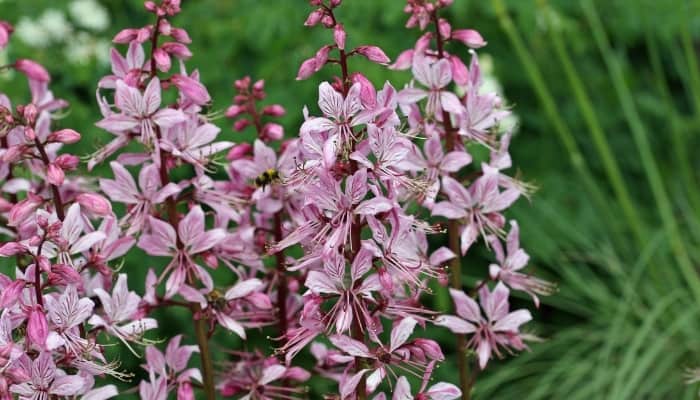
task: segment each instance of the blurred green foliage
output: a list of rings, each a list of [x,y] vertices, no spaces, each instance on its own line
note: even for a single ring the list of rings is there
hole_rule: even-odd
[[[700,0],[581,0],[538,0],[478,1],[456,0],[449,16],[454,26],[478,29],[490,44],[479,52],[493,56],[495,72],[522,122],[512,146],[513,157],[523,177],[540,187],[531,204],[523,200],[510,215],[521,221],[523,245],[532,256],[532,267],[539,275],[559,282],[560,292],[544,300],[530,328],[545,341],[531,345],[531,352],[493,364],[476,379],[475,399],[681,399],[697,397],[697,387],[683,385],[684,368],[700,364],[700,324],[697,269],[700,259],[700,162],[695,153],[700,149],[700,88],[698,52],[700,48]],[[301,83],[294,80],[299,64],[331,39],[326,31],[302,26],[310,7],[303,0],[184,0],[182,13],[173,23],[188,30],[193,40],[190,67],[198,69],[213,98],[214,110],[224,110],[231,101],[233,80],[246,75],[265,80],[270,102],[283,104],[289,112],[282,120],[289,135],[294,135],[302,121],[302,106],[315,107],[318,81],[332,77],[332,67]],[[84,142],[72,150],[86,155],[110,137],[93,125],[100,115],[93,97],[97,80],[108,72],[108,66],[93,60],[81,65],[71,61],[60,44],[36,50],[15,39],[7,52],[7,58],[31,57],[46,65],[53,76],[52,90],[72,103],[69,114],[57,123],[83,132]],[[402,0],[346,0],[339,13],[348,33],[348,45],[377,44],[392,58],[413,44],[419,32],[405,30]],[[108,39],[122,28],[143,26],[150,21],[139,0],[102,1],[111,16],[110,26],[101,35]],[[0,17],[13,22],[21,16],[35,17],[48,8],[67,9],[67,0],[0,0]],[[378,86],[388,79],[398,88],[411,77],[405,72],[395,72],[355,59],[351,67],[364,72]],[[167,310],[157,316],[161,322],[160,337],[191,328],[190,314]],[[161,262],[137,253],[124,262],[132,286],[141,287],[146,268]],[[429,334],[444,343],[448,358],[435,377],[456,382],[453,344],[445,331],[431,329]],[[15,99],[27,99],[24,79],[0,75],[0,90]],[[242,344],[234,335],[216,334],[217,361],[225,360],[225,351],[264,341],[254,339]],[[484,275],[489,260],[478,253],[465,260],[465,279]],[[231,133],[228,120],[217,120],[228,140],[250,140],[251,134]],[[118,356],[126,368],[136,370],[139,360],[122,351]],[[234,278],[221,269],[216,278],[222,285]],[[330,387],[313,386],[310,398],[317,398]],[[434,300],[443,311],[449,306],[441,293]],[[455,48],[459,55],[469,57],[465,48]]]

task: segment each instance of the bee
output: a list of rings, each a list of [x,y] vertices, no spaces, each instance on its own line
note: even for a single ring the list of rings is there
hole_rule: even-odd
[[[216,309],[223,309],[228,302],[222,293],[216,289],[214,289],[210,292],[206,296],[207,301]]]
[[[261,175],[255,178],[255,183],[256,187],[262,188],[264,190],[265,186],[279,182],[280,180],[279,172],[275,169],[269,169],[264,171]]]

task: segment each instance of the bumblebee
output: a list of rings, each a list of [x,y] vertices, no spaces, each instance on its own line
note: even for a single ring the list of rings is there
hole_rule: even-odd
[[[278,171],[275,169],[269,169],[264,171],[261,175],[255,178],[255,186],[264,189],[268,185],[280,182],[280,177]]]

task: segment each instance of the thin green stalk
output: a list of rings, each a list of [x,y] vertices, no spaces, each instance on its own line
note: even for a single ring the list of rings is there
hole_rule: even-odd
[[[639,115],[628,87],[624,79],[621,63],[614,55],[594,5],[590,0],[583,0],[582,8],[592,30],[593,36],[611,76],[614,89],[617,94],[634,139],[645,172],[661,217],[664,229],[669,239],[672,250],[687,283],[698,301],[700,301],[700,279],[693,266],[690,259],[673,212],[672,206],[664,186],[663,181],[649,143],[646,130]]]
[[[544,109],[546,115],[569,155],[569,160],[576,171],[582,178],[586,189],[590,194],[601,210],[611,211],[609,205],[599,185],[596,181],[570,130],[564,122],[557,108],[556,102],[549,91],[542,75],[531,56],[513,22],[509,16],[502,0],[492,0],[499,22],[516,52],[532,84],[536,94]],[[608,217],[612,218],[612,213]]]
[[[681,37],[681,42],[687,64],[690,90],[692,94],[692,99],[695,106],[696,116],[700,118],[700,71],[697,60],[697,55],[693,46],[692,35],[691,37],[689,16],[691,11],[690,9],[686,12],[680,13],[684,16],[682,27],[680,31]]]
[[[585,89],[582,81],[571,59],[561,34],[553,29],[550,34],[557,56],[562,66],[579,108],[593,140],[595,147],[599,154],[606,174],[616,196],[626,220],[638,243],[642,244],[646,242],[646,237],[641,218],[631,199],[620,170],[597,116],[592,102]]]
[[[646,43],[653,74],[657,88],[663,98],[670,121],[671,139],[674,153],[683,184],[689,197],[690,203],[695,210],[700,216],[700,192],[697,188],[699,182],[694,178],[688,153],[688,147],[681,128],[681,123],[666,80],[663,64],[661,61],[660,53],[657,42],[650,30],[647,30],[646,37]]]

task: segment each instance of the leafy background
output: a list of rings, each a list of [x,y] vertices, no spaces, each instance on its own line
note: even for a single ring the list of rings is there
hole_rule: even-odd
[[[520,126],[511,149],[521,175],[540,188],[531,204],[522,199],[509,216],[521,221],[523,245],[532,256],[531,269],[560,285],[558,294],[545,299],[529,329],[546,340],[531,345],[531,351],[493,364],[476,380],[475,399],[695,399],[698,387],[683,383],[685,369],[700,364],[700,279],[698,275],[700,231],[699,143],[700,119],[700,0],[580,0],[504,0],[478,1],[456,0],[449,14],[454,26],[477,28],[490,44],[478,53],[492,57],[493,71],[519,118]],[[265,79],[270,102],[282,103],[289,110],[283,121],[288,134],[294,134],[302,121],[302,106],[315,107],[317,83],[331,76],[327,71],[301,83],[294,80],[300,62],[329,40],[327,32],[302,26],[309,8],[303,0],[184,0],[183,12],[173,23],[188,30],[193,40],[190,67],[198,68],[212,96],[215,110],[224,110],[231,100],[233,81],[247,74]],[[79,60],[66,51],[70,40],[39,48],[15,40],[2,58],[33,57],[47,66],[53,76],[52,91],[71,102],[70,112],[57,124],[82,131],[84,141],[72,149],[78,154],[88,154],[109,138],[93,125],[99,113],[93,96],[97,79],[109,71],[103,56]],[[392,57],[411,45],[418,32],[405,30],[402,0],[346,0],[339,14],[348,31],[349,45],[378,44]],[[102,1],[109,14],[109,27],[97,32],[79,27],[79,21],[69,20],[75,32],[83,32],[98,43],[125,27],[138,27],[150,22],[139,0]],[[3,19],[38,18],[45,9],[68,10],[68,0],[0,0],[0,15]],[[354,59],[351,67],[363,70],[377,86],[387,79],[399,87],[410,78],[406,72],[394,72]],[[163,262],[134,253],[123,265],[133,287],[141,287],[146,267]],[[191,332],[191,316],[170,311],[161,313],[159,338],[175,331]],[[435,378],[456,381],[454,355],[449,333],[431,329],[427,334],[446,344],[447,361],[438,371]],[[234,335],[222,334],[215,337],[217,361],[224,362],[227,350],[264,342],[265,331],[242,344]],[[15,99],[27,99],[24,79],[4,73],[0,77],[0,90]],[[489,259],[478,253],[464,260],[465,280],[485,274]],[[111,349],[127,369],[136,370],[140,361],[116,346]],[[250,140],[251,133],[231,133],[229,120],[219,119],[227,140]],[[445,311],[449,304],[443,290],[430,300]],[[309,397],[317,398],[331,386],[314,382]],[[224,271],[217,271],[219,283],[233,279]]]

